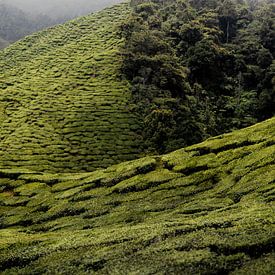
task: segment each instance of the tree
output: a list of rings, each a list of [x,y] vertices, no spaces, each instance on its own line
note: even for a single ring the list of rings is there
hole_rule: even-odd
[[[230,0],[216,1],[192,0],[188,1],[180,0],[150,0],[146,1],[132,1],[134,8],[131,18],[127,24],[126,41],[123,54],[124,58],[123,71],[132,84],[132,98],[133,104],[144,121],[143,137],[149,151],[157,151],[161,153],[200,141],[207,137],[250,125],[257,121],[274,115],[275,104],[274,85],[274,35],[272,5],[264,0],[251,8],[252,3],[248,3],[244,0]]]
[[[224,34],[224,36],[223,41],[227,43],[231,42],[234,37],[236,36],[236,32],[237,28],[236,29],[237,18],[237,14],[236,7],[235,3],[231,0],[224,0],[220,5],[218,8],[219,19],[220,23],[220,27]]]

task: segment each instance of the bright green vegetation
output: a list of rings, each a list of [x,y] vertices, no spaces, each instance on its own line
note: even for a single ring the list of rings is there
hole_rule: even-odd
[[[138,157],[143,153],[160,154],[200,142],[206,138],[248,126],[273,116],[275,108],[274,77],[274,53],[273,4],[263,0],[253,7],[251,1],[228,0],[224,1],[170,0],[161,1],[133,0],[130,6],[126,3],[105,10],[32,35],[8,48],[0,53],[0,169],[19,169],[51,173],[60,172],[89,172]]]
[[[129,13],[128,4],[123,4],[105,10],[32,35],[6,49],[0,53],[0,168],[7,169],[15,169],[50,172],[73,172],[92,171],[99,167],[104,168],[116,163],[136,158],[140,152],[140,141],[135,133],[139,128],[139,120],[129,109],[129,83],[121,78],[120,69],[122,61],[119,50],[124,41],[118,34],[118,27]]]
[[[200,144],[178,150],[168,155],[149,157],[112,166],[107,169],[89,173],[67,174],[47,174],[26,172],[15,170],[0,170],[0,269],[2,274],[90,274],[94,272],[100,274],[274,274],[275,267],[275,117],[262,123],[239,131],[212,138]]]
[[[209,1],[211,7],[204,8],[201,1],[190,1],[190,6],[184,6],[185,1],[164,1],[161,9],[157,1],[140,1],[135,11],[129,21],[124,21],[132,13],[127,3],[87,16],[30,36],[0,52],[0,274],[267,274],[273,274],[275,269],[275,117],[245,129],[209,139],[204,142],[164,155],[149,156],[135,160],[145,148],[164,152],[202,139],[211,134],[244,126],[274,114],[272,47],[270,25],[260,25],[268,35],[263,38],[257,36],[263,29],[253,28],[256,14],[243,11],[248,16],[242,37],[235,27],[240,26],[239,13],[233,18],[226,12],[233,2],[225,1],[220,14],[216,9],[217,0]],[[180,35],[187,44],[167,36],[167,29],[173,29],[175,36]],[[261,39],[253,42],[257,49],[253,49],[249,43],[251,37]],[[267,9],[263,22],[268,23],[271,18]],[[245,64],[240,61],[254,53]],[[225,64],[235,67],[232,72]],[[237,46],[243,45],[243,54]],[[246,67],[237,71],[237,65]],[[260,117],[253,117],[258,111]],[[132,49],[137,55],[131,56]]]

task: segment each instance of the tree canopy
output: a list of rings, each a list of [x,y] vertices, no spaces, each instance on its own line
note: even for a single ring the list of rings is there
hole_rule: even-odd
[[[131,5],[133,9],[132,14],[121,27],[121,32],[126,41],[125,46],[122,50],[124,61],[122,70],[132,85],[132,96],[133,108],[139,112],[144,121],[144,127],[142,133],[146,149],[153,152],[157,151],[161,153],[200,141],[214,134],[219,134],[240,128],[245,127],[274,115],[275,110],[274,73],[274,47],[275,43],[274,24],[274,5],[271,1],[233,0],[213,1],[193,0],[189,1],[183,0],[172,1],[168,0],[132,0]]]

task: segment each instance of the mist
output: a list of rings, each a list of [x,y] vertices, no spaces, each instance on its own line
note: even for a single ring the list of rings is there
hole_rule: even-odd
[[[6,47],[10,44],[34,32],[57,24],[61,24],[71,19],[97,11],[109,6],[123,2],[125,0],[0,0],[0,50]]]
[[[42,14],[47,16],[53,19],[60,18],[72,18],[90,13],[91,12],[99,10],[117,3],[123,2],[123,0],[0,0],[0,3],[4,3],[18,8],[29,14],[36,16]]]

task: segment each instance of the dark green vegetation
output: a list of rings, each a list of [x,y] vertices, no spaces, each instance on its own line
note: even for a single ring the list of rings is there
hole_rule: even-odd
[[[138,127],[138,119],[127,109],[130,96],[128,81],[122,79],[119,73],[122,62],[119,50],[123,41],[116,32],[129,12],[128,5],[124,4],[108,9],[32,35],[0,52],[0,168],[6,169],[10,168],[25,170],[55,172],[67,172],[92,171],[96,168],[100,167],[104,168],[116,163],[136,158],[141,149],[140,140],[134,135]]]
[[[124,163],[91,173],[73,174],[52,174],[26,173],[15,170],[0,170],[0,268],[1,274],[90,274],[94,272],[101,274],[259,274],[274,274],[275,264],[275,117],[262,123],[239,131],[210,139],[200,144],[185,148],[167,155],[150,157]]]
[[[275,79],[274,75],[275,17],[273,1],[233,0],[213,0],[209,1],[193,0],[131,0],[133,11],[127,22],[122,25],[122,34],[126,41],[123,51],[124,57],[123,71],[132,84],[132,95],[133,109],[143,117],[144,125],[142,133],[148,151],[165,152],[198,142],[208,137],[248,126],[273,116],[275,109]]]

